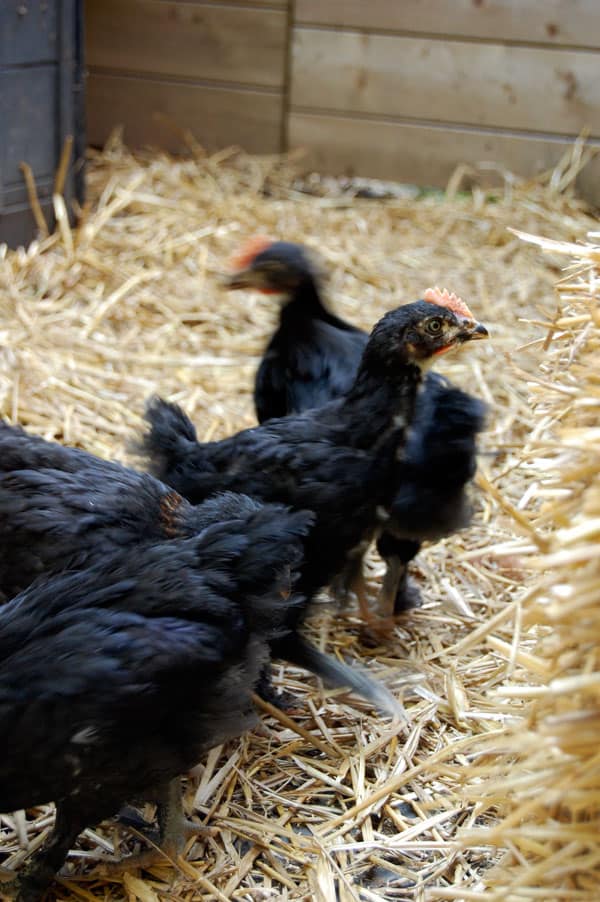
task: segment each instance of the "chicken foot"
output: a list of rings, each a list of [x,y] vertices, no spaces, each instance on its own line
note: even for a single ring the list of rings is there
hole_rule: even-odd
[[[34,855],[13,883],[2,885],[2,893],[17,900],[15,902],[40,902],[55,876],[65,861],[69,851],[74,845],[78,836],[90,821],[89,812],[71,804],[67,799],[57,803],[54,829],[45,845]]]
[[[267,662],[262,669],[255,690],[256,694],[264,701],[278,708],[286,713],[291,714],[301,711],[303,712],[303,708],[296,697],[291,693],[285,690],[278,690],[273,684],[271,663]]]
[[[148,868],[158,865],[164,865],[166,859],[174,863],[183,850],[188,839],[192,836],[214,836],[214,828],[192,822],[184,816],[181,785],[181,778],[175,778],[159,788],[152,796],[157,806],[157,819],[159,831],[157,846],[134,855],[128,856],[118,861],[102,863],[103,871],[107,876],[117,876],[132,869]]]
[[[337,600],[344,604],[351,592],[356,597],[361,617],[366,624],[368,632],[372,632],[378,637],[388,634],[393,627],[393,616],[421,605],[421,591],[409,576],[408,565],[420,550],[421,543],[410,539],[399,539],[385,531],[377,540],[377,549],[386,566],[381,588],[377,600],[376,612],[372,610],[369,591],[364,572],[363,558],[366,548],[362,545],[349,557],[345,568],[331,587]]]

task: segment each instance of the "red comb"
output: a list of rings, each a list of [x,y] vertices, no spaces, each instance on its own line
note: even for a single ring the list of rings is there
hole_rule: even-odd
[[[434,288],[428,288],[425,292],[423,298],[425,301],[447,308],[457,315],[471,319],[475,318],[463,300],[453,293],[449,293],[446,288],[442,290],[437,286]]]
[[[235,255],[230,258],[230,270],[235,271],[246,269],[251,264],[255,257],[274,243],[272,238],[264,236],[254,236],[246,241]]]

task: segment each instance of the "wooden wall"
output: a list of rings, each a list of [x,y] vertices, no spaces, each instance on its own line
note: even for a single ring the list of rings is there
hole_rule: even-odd
[[[494,160],[526,176],[554,164],[582,128],[590,128],[593,143],[600,145],[600,0],[222,0],[87,0],[90,138],[100,144],[116,121],[124,121],[129,144],[157,143],[174,150],[181,149],[181,128],[189,128],[200,142],[211,148],[237,142],[252,151],[268,152],[301,146],[311,151],[311,163],[320,170],[367,175],[425,184],[444,185],[457,164]],[[600,203],[600,162],[591,166],[581,182],[584,190]]]
[[[288,0],[201,2],[186,0],[86,0],[89,141],[101,145],[117,122],[125,125],[125,141],[132,145],[155,144],[176,152],[185,148],[182,130],[189,129],[202,144],[211,149],[239,143],[251,152],[276,152],[282,145],[284,88],[287,56]]]

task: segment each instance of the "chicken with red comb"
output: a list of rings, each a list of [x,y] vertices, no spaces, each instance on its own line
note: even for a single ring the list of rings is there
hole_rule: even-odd
[[[414,419],[425,371],[441,348],[448,349],[488,335],[484,327],[473,319],[465,319],[446,307],[421,300],[389,312],[377,323],[367,341],[351,385],[341,397],[299,413],[273,419],[217,442],[199,443],[193,425],[180,407],[155,398],[145,412],[149,425],[140,450],[148,457],[152,472],[196,504],[216,491],[241,490],[261,500],[282,502],[294,509],[308,509],[316,514],[307,538],[298,589],[307,602],[289,613],[299,631],[306,612],[316,594],[361,561],[363,550],[386,529],[385,520],[402,479],[401,459],[408,428]],[[274,656],[285,653],[286,640],[273,646]],[[371,617],[364,595],[359,599],[364,617]]]

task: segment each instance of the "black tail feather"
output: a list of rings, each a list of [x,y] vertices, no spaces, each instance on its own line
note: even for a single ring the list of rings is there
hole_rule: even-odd
[[[373,678],[364,670],[356,665],[348,665],[320,651],[296,633],[287,637],[274,648],[274,656],[279,656],[290,663],[303,668],[317,675],[331,688],[349,688],[361,697],[370,702],[383,713],[405,720],[406,712],[401,704],[383,684]]]
[[[132,444],[132,450],[148,459],[150,472],[158,478],[168,483],[168,475],[178,464],[185,455],[197,442],[197,434],[193,424],[183,410],[177,405],[156,396],[148,401],[144,416],[150,427],[140,440]]]

